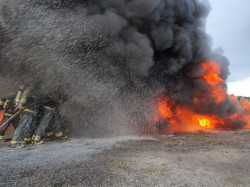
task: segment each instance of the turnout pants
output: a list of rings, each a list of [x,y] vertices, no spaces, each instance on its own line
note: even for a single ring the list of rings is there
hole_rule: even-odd
[[[19,143],[21,143],[23,141],[27,142],[32,140],[31,139],[32,135],[37,126],[37,118],[33,112],[24,112],[20,117],[19,125],[18,126],[16,130],[12,139],[12,144]]]
[[[54,134],[55,136],[56,137],[60,137],[64,136],[64,134],[61,127],[62,127],[62,123],[61,123],[58,110],[54,108],[46,106],[44,106],[44,112],[43,116],[42,116],[38,127],[35,133],[35,137],[34,140],[36,141],[40,141],[42,137],[48,136],[46,137],[52,137]]]

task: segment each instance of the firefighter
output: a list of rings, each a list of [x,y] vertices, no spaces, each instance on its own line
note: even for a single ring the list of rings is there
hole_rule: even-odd
[[[21,99],[20,99],[18,108],[23,110],[21,114],[17,129],[16,130],[12,139],[11,144],[14,148],[17,145],[21,145],[21,147],[25,146],[25,144],[31,143],[32,139],[32,134],[37,127],[38,122],[41,116],[41,109],[42,103],[41,98],[37,93],[35,89],[36,88],[32,89],[28,87],[29,88],[26,88],[22,95]]]
[[[4,110],[3,118],[0,124],[0,126],[5,122],[11,117],[13,116],[16,111],[16,107],[18,104],[21,98],[21,96],[24,90],[24,86],[21,86],[18,91],[16,95],[10,95],[3,97],[0,101],[0,110]],[[10,124],[9,124],[0,129],[0,141],[3,140],[4,140],[4,136],[5,132],[8,128]],[[14,128],[16,129],[18,125],[18,122],[19,118],[16,118],[11,122]]]
[[[64,133],[62,130],[62,119],[59,114],[58,107],[61,104],[66,101],[66,97],[65,97],[60,93],[62,92],[54,92],[54,93],[46,95],[44,99],[43,100],[43,115],[40,120],[39,125],[34,135],[34,144],[42,144],[45,142],[41,139],[45,137],[50,138],[54,137],[58,139],[66,139],[68,138]]]
[[[1,122],[0,125],[1,125],[5,122],[11,117],[12,117],[15,112],[15,103],[14,101],[15,97],[14,95],[10,95],[5,97],[0,101],[1,105],[1,107],[4,111],[3,117]],[[8,128],[8,126],[7,126],[0,128],[0,140],[4,140],[4,136],[5,132]],[[14,120],[12,123],[15,128],[17,127],[17,120]]]

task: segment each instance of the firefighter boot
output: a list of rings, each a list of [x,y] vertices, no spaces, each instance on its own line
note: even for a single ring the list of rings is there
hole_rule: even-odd
[[[29,138],[27,137],[23,139],[25,140],[21,143],[27,144],[31,144],[32,142],[32,138]]]
[[[45,138],[46,141],[51,141],[55,140],[55,135],[54,137],[55,134],[52,130],[51,132],[47,132]]]
[[[69,138],[62,132],[57,132],[56,134],[55,132],[55,137],[58,139],[62,140],[66,140]]]
[[[45,143],[43,142],[45,141],[41,140],[41,136],[37,135],[34,136],[34,141],[31,143],[38,145]]]
[[[22,142],[17,141],[13,140],[10,142],[10,147],[13,148],[21,148],[25,147],[25,142],[24,141]]]

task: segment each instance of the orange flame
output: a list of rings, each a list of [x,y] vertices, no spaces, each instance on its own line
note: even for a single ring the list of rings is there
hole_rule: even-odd
[[[226,124],[228,120],[233,121],[242,121],[247,124],[244,129],[250,129],[250,105],[247,101],[243,99],[239,101],[237,97],[233,95],[231,96],[228,95],[224,86],[224,80],[220,76],[221,71],[219,65],[214,61],[208,61],[200,64],[204,72],[202,76],[197,78],[197,79],[201,81],[205,81],[208,87],[205,91],[208,93],[208,97],[194,97],[193,102],[194,106],[199,104],[201,102],[214,102],[219,105],[227,98],[231,97],[231,98],[236,105],[242,108],[242,112],[234,114],[225,118],[221,118],[216,116],[216,114],[202,114],[194,111],[194,107],[187,106],[183,104],[181,105],[175,102],[174,99],[167,97],[159,101],[158,108],[159,116],[157,117],[158,121],[166,119],[169,126],[168,128],[170,132],[174,133],[179,132],[193,132],[202,130],[205,131],[209,131],[223,129],[227,129],[227,124]]]
[[[248,101],[244,99],[241,99],[240,102],[242,106],[246,112],[247,113],[250,115],[250,105]]]
[[[199,79],[206,82],[209,87],[210,96],[212,97],[214,101],[218,104],[222,103],[226,96],[226,93],[223,85],[224,81],[219,75],[221,72],[220,68],[216,62],[214,61],[208,61],[201,64],[201,68],[202,68],[204,72],[203,76],[199,77],[198,79]]]
[[[180,106],[178,105],[173,108],[171,105],[170,101],[173,102],[170,98],[165,98],[165,99],[159,102],[159,113],[160,117],[157,119],[167,119],[169,126],[168,130],[172,133],[181,132],[194,132],[202,130],[205,131],[210,131],[214,129],[219,124],[223,125],[223,121],[216,117],[211,115],[204,115],[198,114],[190,109],[189,107],[185,106]]]

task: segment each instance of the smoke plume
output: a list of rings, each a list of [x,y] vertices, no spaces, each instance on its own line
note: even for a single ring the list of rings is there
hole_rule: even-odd
[[[202,74],[200,63],[212,58],[216,59],[222,70],[219,74],[225,81],[229,73],[227,59],[217,54],[213,54],[211,50],[210,39],[205,30],[205,23],[210,9],[206,1],[194,0],[90,0],[83,1],[78,0],[0,0],[0,58],[1,94],[14,91],[23,83],[33,85],[41,83],[40,92],[58,89],[62,90],[71,97],[68,102],[61,106],[61,113],[67,117],[69,125],[78,132],[81,126],[81,133],[86,134],[128,132],[133,132],[144,124],[150,123],[153,111],[150,103],[158,95],[162,94],[170,96],[181,103],[191,104],[192,99],[208,88],[202,82],[196,82],[194,78]],[[226,99],[221,105],[202,103],[196,109],[224,116],[238,109],[233,108],[230,99]]]

